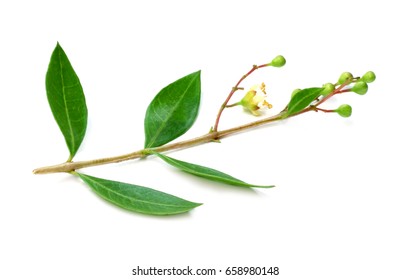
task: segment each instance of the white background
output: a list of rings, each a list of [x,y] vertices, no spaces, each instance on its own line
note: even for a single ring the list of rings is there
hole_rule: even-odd
[[[409,97],[408,86],[410,57],[408,35],[409,19],[405,1],[344,1],[93,1],[2,1],[0,5],[1,182],[0,279],[182,279],[178,277],[132,276],[132,269],[138,266],[212,268],[224,271],[229,266],[280,266],[280,275],[276,277],[229,277],[222,274],[212,277],[184,277],[194,279],[410,279],[409,178]],[[64,141],[48,107],[44,79],[50,56],[58,40],[62,45],[81,80],[87,99],[89,118],[87,135],[75,159],[83,160],[131,152],[144,146],[143,121],[146,107],[157,92],[169,83],[192,72],[202,69],[202,101],[200,114],[194,127],[180,139],[186,139],[206,133],[214,122],[217,110],[236,81],[255,64],[267,63],[278,54],[284,55],[289,63],[283,68],[262,69],[246,80],[245,87],[264,81],[275,112],[282,109],[293,89],[316,86],[335,81],[344,70],[360,76],[370,69],[378,75],[365,97],[350,93],[330,101],[326,108],[335,108],[344,102],[353,106],[353,117],[344,119],[332,114],[313,113],[227,138],[220,144],[214,143],[172,153],[173,157],[213,167],[246,181],[257,184],[276,184],[276,189],[248,190],[208,182],[182,173],[154,158],[144,160],[84,169],[83,173],[151,187],[204,204],[190,213],[172,217],[153,217],[130,213],[104,202],[79,180],[65,174],[35,176],[31,172],[34,168],[63,162],[69,156]],[[221,129],[256,119],[237,107],[224,112]]]

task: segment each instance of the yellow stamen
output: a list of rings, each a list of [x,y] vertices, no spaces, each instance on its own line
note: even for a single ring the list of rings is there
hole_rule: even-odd
[[[264,99],[263,105],[268,107],[270,109],[273,107],[272,104],[269,103],[265,100]]]

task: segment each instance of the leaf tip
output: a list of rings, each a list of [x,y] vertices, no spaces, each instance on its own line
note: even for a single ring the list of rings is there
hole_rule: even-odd
[[[201,75],[201,70],[198,70],[190,74],[190,76],[198,76],[199,80]]]

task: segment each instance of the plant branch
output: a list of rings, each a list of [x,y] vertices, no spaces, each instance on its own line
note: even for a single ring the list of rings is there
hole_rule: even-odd
[[[240,132],[256,127],[269,123],[283,119],[283,114],[279,112],[279,114],[263,119],[221,131],[213,131],[198,137],[192,139],[170,144],[155,148],[145,149],[122,155],[85,161],[71,162],[66,162],[51,166],[41,167],[33,170],[33,174],[41,174],[65,172],[72,172],[78,169],[107,164],[114,163],[146,157],[150,154],[150,151],[161,152],[182,149],[214,141],[231,135]],[[304,112],[310,111],[309,109]]]
[[[217,115],[215,123],[213,129],[214,131],[218,131],[218,127],[221,116],[223,111],[227,106],[228,103],[235,92],[240,89],[244,89],[239,87],[240,83],[256,70],[260,68],[266,67],[272,65],[270,64],[263,64],[261,65],[253,65],[252,69],[247,73],[241,77],[241,78],[237,83],[232,89],[228,96],[224,102],[221,106]]]
[[[345,93],[350,91],[350,89],[343,89],[352,81],[346,81],[346,82],[342,84],[338,87],[331,93],[320,100],[315,104],[313,105],[318,106],[322,104],[332,97],[337,94]]]
[[[198,137],[187,140],[169,144],[154,148],[145,149],[122,155],[91,160],[81,161],[74,162],[70,161],[51,166],[41,167],[33,170],[33,174],[41,174],[65,172],[71,173],[78,169],[95,166],[126,161],[146,157],[150,155],[152,151],[159,152],[182,149],[210,142],[213,142],[236,133],[277,121],[300,115],[312,111],[334,112],[332,110],[327,110],[318,108],[316,107],[322,104],[334,95],[350,91],[350,89],[343,89],[349,83],[347,82],[341,85],[330,94],[312,105],[297,113],[290,115],[286,115],[286,108],[278,114],[256,121],[224,130],[218,131],[217,129],[221,114],[224,108],[234,106],[237,104],[227,105],[234,92],[238,90],[239,84],[249,75],[258,68],[269,66],[268,64],[258,66],[254,65],[252,69],[245,75],[241,78],[231,92],[219,111],[214,128],[208,133]]]

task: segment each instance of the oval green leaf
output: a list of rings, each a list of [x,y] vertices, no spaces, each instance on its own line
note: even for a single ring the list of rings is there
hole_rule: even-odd
[[[194,203],[172,195],[149,188],[125,183],[98,178],[79,173],[76,173],[91,189],[101,197],[109,202],[114,204],[122,208],[135,212],[151,215],[171,215],[183,213],[201,205],[201,203]]]
[[[88,113],[85,98],[81,84],[67,56],[58,42],[51,57],[46,76],[46,88],[48,101],[52,112],[57,123],[65,139],[70,155],[68,161],[71,161],[80,146],[86,131]]]
[[[163,145],[175,139],[188,131],[195,121],[198,114],[201,90],[200,71],[197,71],[182,78],[170,84],[164,88],[157,94],[148,107],[145,116],[145,148],[156,147]]]
[[[183,171],[191,174],[197,176],[211,180],[224,183],[235,186],[245,187],[266,188],[270,188],[275,186],[271,185],[266,186],[249,184],[233,177],[227,174],[211,168],[203,166],[182,161],[154,152],[151,152],[156,155],[167,163]]]
[[[288,116],[291,115],[295,114],[301,111],[311,104],[312,102],[320,96],[323,89],[324,88],[319,88],[315,87],[313,88],[307,88],[300,91],[295,94],[291,99],[288,105],[287,114]]]

